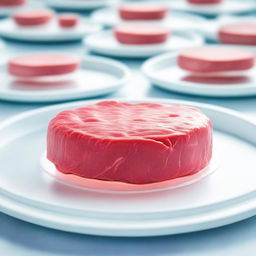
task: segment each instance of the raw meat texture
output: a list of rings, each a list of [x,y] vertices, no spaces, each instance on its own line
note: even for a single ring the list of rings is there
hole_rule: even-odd
[[[15,58],[10,60],[8,64],[8,72],[12,75],[22,77],[31,77],[44,76],[59,75],[71,73],[77,69],[79,65],[79,59],[69,56],[58,54],[34,54],[32,55],[27,55]]]
[[[159,20],[163,19],[166,15],[169,9],[165,6],[160,4],[136,4],[132,3],[130,4],[125,4],[120,7],[118,11],[120,16],[123,20]]]
[[[24,5],[27,1],[28,0],[0,0],[0,6],[11,7]]]
[[[53,15],[52,11],[48,10],[26,10],[15,14],[13,17],[14,20],[18,25],[23,26],[35,26],[42,25],[47,23],[52,19]]]
[[[224,1],[222,0],[187,0],[188,3],[201,5],[214,4],[218,4]]]
[[[248,22],[242,22],[244,23],[239,23],[227,25],[224,26],[219,29],[218,36],[220,42],[230,44],[251,45],[256,45],[256,23]]]
[[[178,105],[168,105],[153,103],[124,103],[112,101],[105,101],[73,110],[63,111],[51,120],[48,127],[47,144],[47,157],[61,173],[72,174],[86,178],[110,181],[117,181],[135,184],[146,184],[168,180],[196,173],[208,165],[212,154],[212,127],[211,122],[199,109]]]
[[[131,25],[121,25],[117,26],[114,30],[114,33],[115,37],[119,43],[131,45],[152,44],[157,44],[165,42],[168,39],[169,33],[168,29],[159,26],[142,24],[136,24]]]
[[[70,28],[74,27],[78,24],[79,20],[79,16],[75,14],[71,14],[71,13],[69,14],[63,14],[59,15],[58,20],[58,24],[59,22],[60,27],[66,28]]]
[[[254,63],[254,56],[251,52],[243,50],[233,48],[223,47],[202,47],[196,48],[188,49],[181,51],[177,59],[177,63],[179,67],[187,71],[196,72],[217,72],[234,71],[238,71],[247,70],[253,67]]]

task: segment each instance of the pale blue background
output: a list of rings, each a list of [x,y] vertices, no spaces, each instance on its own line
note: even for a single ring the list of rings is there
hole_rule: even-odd
[[[0,213],[0,256],[10,256],[69,255],[184,255],[188,256],[203,255],[230,255],[234,256],[239,255],[255,255],[256,249],[256,217],[228,226],[212,230],[180,235],[151,238],[111,238],[80,235],[58,231],[41,227],[21,221]],[[134,70],[132,81],[118,92],[107,97],[109,98],[113,97],[132,98],[138,99],[144,97],[161,97],[165,98],[189,100],[214,104],[234,109],[243,113],[250,118],[256,120],[256,97],[229,99],[217,99],[187,96],[168,92],[151,86],[145,78],[138,72],[142,61],[126,60],[124,62]],[[69,51],[75,54],[85,54],[86,52],[81,43],[73,43],[57,45],[37,45],[21,43],[7,42],[6,56],[0,53],[0,61],[7,57],[17,54],[40,51]],[[23,111],[38,108],[46,104],[19,104],[0,101],[0,121],[13,115]]]

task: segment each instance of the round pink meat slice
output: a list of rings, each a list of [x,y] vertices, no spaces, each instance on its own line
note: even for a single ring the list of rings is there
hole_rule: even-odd
[[[179,54],[177,59],[177,63],[181,69],[188,71],[195,72],[217,72],[234,71],[238,71],[247,70],[253,67],[254,63],[254,56],[251,52],[243,50],[233,48],[221,47],[202,47],[189,49],[183,51]]]
[[[79,59],[69,56],[58,54],[32,54],[34,55],[29,55],[18,57],[13,59],[8,62],[8,72],[12,75],[22,77],[27,77],[48,76],[61,75],[70,73],[74,71],[78,68],[79,64]]]
[[[165,6],[160,4],[136,4],[132,3],[130,4],[126,4],[119,7],[119,13],[120,17],[124,20],[159,20],[163,19],[166,15],[169,9]]]
[[[249,23],[245,22],[243,23],[238,23],[234,24],[226,25],[220,28],[218,33],[219,41],[223,43],[231,44],[250,45],[256,45],[256,23]]]
[[[187,0],[188,3],[201,5],[214,4],[218,4],[222,2],[224,0]]]
[[[142,24],[138,24],[134,25],[121,25],[117,26],[114,30],[114,33],[115,37],[119,43],[132,45],[149,44],[158,44],[167,41],[169,34],[169,33],[168,29],[159,26]]]
[[[59,15],[58,20],[59,26],[65,28],[70,28],[74,27],[78,24],[79,20],[79,16],[75,14],[69,13],[71,14],[63,14]]]
[[[59,171],[65,174],[72,174],[91,179],[110,181],[117,181],[135,184],[145,184],[164,181],[197,173],[209,164],[212,153],[212,127],[211,122],[199,109],[178,105],[168,105],[152,103],[124,103],[112,101],[105,101],[73,110],[64,111],[60,113],[49,122],[47,141],[47,158],[53,163]]]
[[[14,20],[18,25],[23,26],[33,26],[42,25],[47,23],[52,19],[53,15],[52,11],[48,10],[26,10],[15,14],[13,17]]]
[[[24,5],[27,1],[28,0],[0,0],[0,6],[11,7]]]

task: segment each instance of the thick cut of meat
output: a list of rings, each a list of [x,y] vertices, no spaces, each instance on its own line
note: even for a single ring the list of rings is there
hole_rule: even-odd
[[[136,4],[132,3],[130,4],[126,4],[119,7],[119,13],[120,17],[124,20],[158,20],[163,19],[166,15],[169,9],[165,6],[160,4]]]
[[[34,54],[32,55],[27,55],[15,58],[9,61],[8,66],[8,72],[12,75],[22,77],[28,77],[45,76],[58,75],[67,74],[72,72],[76,70],[79,65],[79,59],[69,56],[58,54]]]
[[[201,5],[214,4],[218,4],[224,1],[222,0],[187,0],[188,3]]]
[[[233,48],[221,47],[202,47],[189,49],[183,51],[178,55],[177,62],[180,68],[188,71],[195,72],[215,72],[236,71],[247,70],[253,67],[254,63],[254,57],[253,53],[243,50]]]
[[[28,1],[26,0],[0,0],[0,6],[4,6],[6,7],[10,6],[11,7],[15,6],[19,6],[23,5]]]
[[[59,22],[60,27],[69,28],[74,27],[78,24],[79,20],[79,16],[75,14],[73,14],[69,13],[71,14],[63,14],[59,15],[58,20],[58,24]]]
[[[218,36],[220,42],[230,44],[251,45],[256,45],[256,23],[249,22],[242,22],[244,23],[239,23],[227,25],[224,26],[219,29]]]
[[[178,105],[168,105],[153,103],[124,103],[112,101],[105,101],[73,110],[63,111],[50,121],[48,129],[47,142],[47,157],[61,173],[72,174],[86,178],[110,181],[117,181],[135,184],[145,184],[164,181],[196,173],[208,165],[212,154],[212,127],[211,122],[199,109]]]
[[[114,34],[118,42],[122,43],[123,44],[132,44],[136,45],[143,44],[157,44],[165,42],[168,39],[169,33],[168,29],[161,27],[153,25],[139,24],[133,25],[121,25],[117,26],[114,30]]]
[[[42,25],[47,23],[52,19],[53,15],[52,11],[48,10],[27,10],[17,13],[13,16],[14,20],[18,25],[23,26],[33,26]]]

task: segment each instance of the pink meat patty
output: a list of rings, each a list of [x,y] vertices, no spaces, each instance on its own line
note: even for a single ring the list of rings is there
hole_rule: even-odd
[[[120,7],[118,11],[120,16],[123,20],[158,20],[163,19],[166,15],[169,9],[165,6],[160,4],[135,4],[131,3],[133,4],[126,4]]]
[[[168,29],[159,26],[143,24],[138,24],[134,25],[121,25],[117,26],[114,30],[114,34],[118,42],[125,44],[135,45],[138,44],[157,44],[165,42],[168,39],[169,33]]]
[[[11,7],[15,6],[19,6],[23,5],[28,1],[26,0],[0,0],[0,6]]]
[[[9,61],[8,66],[8,70],[11,75],[23,77],[49,76],[54,75],[58,75],[67,74],[72,72],[76,70],[79,65],[79,59],[69,56],[58,54],[34,54],[32,55],[28,55],[15,58]]]
[[[75,14],[71,14],[71,13],[69,14],[63,14],[59,15],[58,20],[59,26],[65,28],[70,28],[74,27],[78,24],[79,20],[79,16]]]
[[[45,24],[49,22],[52,18],[53,17],[53,13],[49,10],[27,10],[17,13],[13,16],[14,20],[18,25],[23,26],[35,26]]]
[[[188,3],[202,5],[207,4],[205,5],[210,4],[218,4],[222,2],[224,0],[187,0]]]
[[[187,71],[196,72],[213,72],[236,71],[247,70],[253,67],[254,63],[254,57],[253,53],[243,50],[233,48],[221,47],[202,47],[189,49],[183,51],[179,54],[177,59],[177,63],[179,67]]]
[[[50,121],[48,129],[47,142],[47,157],[61,173],[72,174],[86,178],[110,181],[117,181],[135,184],[145,184],[163,181],[196,173],[208,165],[212,154],[212,127],[211,122],[199,109],[178,105],[167,105],[152,103],[140,103],[134,104],[109,101],[102,102],[73,110],[63,111]]]
[[[220,42],[230,44],[252,45],[256,45],[256,23],[251,23],[243,22],[245,23],[241,23],[226,25],[220,28],[218,35]]]

